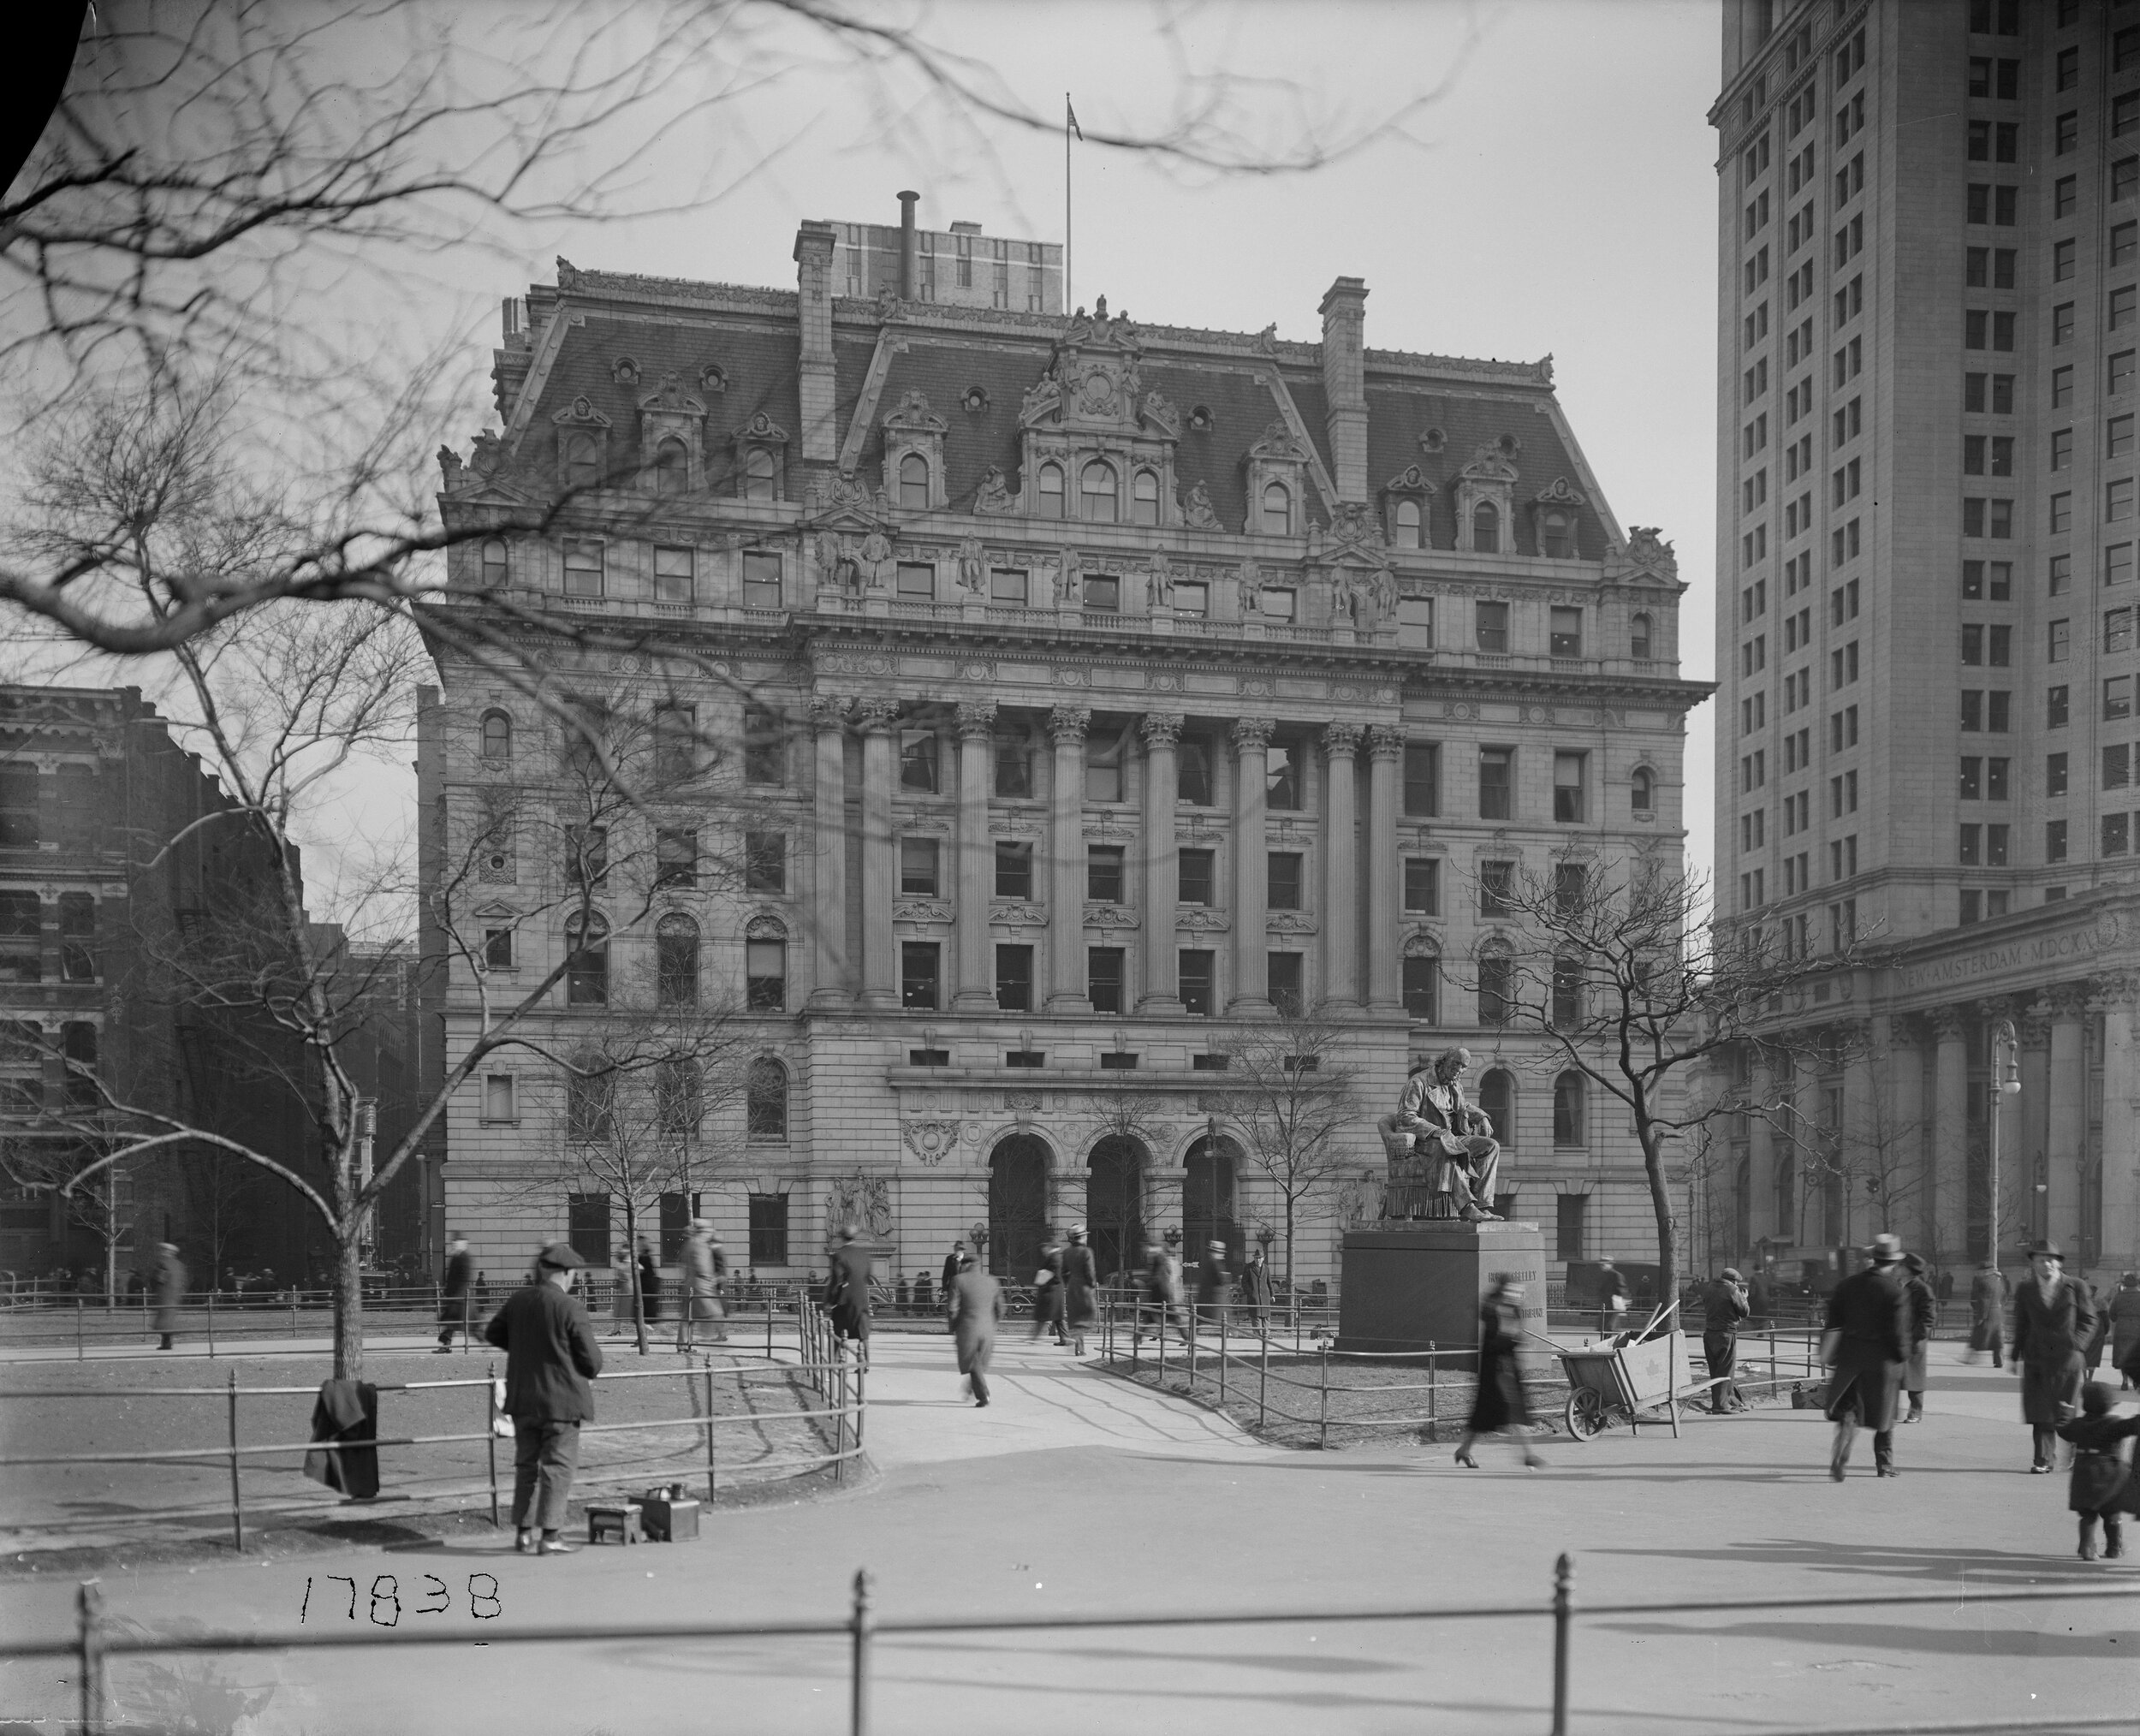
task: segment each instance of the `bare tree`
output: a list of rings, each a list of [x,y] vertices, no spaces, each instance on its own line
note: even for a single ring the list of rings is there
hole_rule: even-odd
[[[1510,1026],[1545,1039],[1537,1066],[1554,1076],[1572,1069],[1627,1109],[1644,1158],[1659,1250],[1661,1299],[1676,1295],[1679,1276],[1670,1150],[1676,1139],[1721,1117],[1776,1112],[1739,1080],[1740,1055],[1810,1068],[1819,1055],[1817,1031],[1785,1029],[1776,1014],[1811,982],[1858,962],[1858,942],[1847,936],[1829,953],[1787,951],[1769,942],[1757,927],[1726,928],[1714,922],[1708,883],[1671,862],[1641,857],[1620,861],[1560,861],[1549,876],[1523,872],[1482,887],[1480,895],[1519,930],[1520,945],[1489,938],[1472,963],[1482,1022]],[[1721,1089],[1696,1092],[1689,1085],[1700,1072],[1722,1075]]]
[[[1287,1011],[1271,1023],[1250,1027],[1248,1034],[1228,1046],[1223,1089],[1233,1121],[1241,1131],[1247,1167],[1277,1195],[1282,1222],[1285,1288],[1292,1292],[1296,1237],[1303,1225],[1334,1216],[1340,1210],[1340,1192],[1362,1167],[1359,1154],[1346,1143],[1362,1113],[1356,1090],[1359,1070],[1347,1062],[1349,1032],[1311,1013]]]

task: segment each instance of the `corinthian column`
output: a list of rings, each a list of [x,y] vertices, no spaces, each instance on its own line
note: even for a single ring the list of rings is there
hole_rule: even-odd
[[[860,701],[859,721],[864,737],[862,813],[863,865],[861,1005],[871,1009],[894,1010],[900,1005],[894,915],[897,848],[892,826],[892,798],[896,770],[895,729],[900,708],[896,699],[873,697]]]
[[[1060,705],[1050,711],[1047,724],[1054,746],[1051,785],[1051,835],[1049,856],[1049,982],[1046,1011],[1075,1013],[1089,1011],[1083,926],[1085,856],[1082,829],[1085,739],[1091,715],[1087,709]]]
[[[1933,1138],[1929,1174],[1929,1222],[1932,1228],[1934,1260],[1944,1263],[1959,1263],[1970,1257],[1968,1211],[1967,1021],[1959,1008],[1941,1008],[1929,1017],[1937,1043],[1933,1110]]]
[[[1269,1016],[1273,1010],[1268,995],[1267,919],[1268,869],[1265,830],[1269,744],[1273,728],[1272,719],[1243,717],[1234,720],[1231,733],[1235,752],[1235,782],[1232,834],[1234,889],[1233,917],[1233,992],[1227,1010],[1235,1016]]]
[[[1138,1012],[1169,1014],[1183,1010],[1177,991],[1175,921],[1178,894],[1175,814],[1177,791],[1177,746],[1185,716],[1178,713],[1147,713],[1139,726],[1146,747],[1142,844],[1144,859],[1142,978]]]
[[[806,1005],[810,1010],[837,1010],[849,1006],[853,995],[847,916],[844,734],[848,700],[841,696],[821,696],[811,699],[810,709],[814,736],[813,771],[814,837],[810,855],[811,868],[813,986]]]
[[[1376,1011],[1401,1011],[1397,825],[1404,735],[1399,728],[1378,725],[1369,731],[1370,772],[1368,841],[1369,859],[1369,917],[1366,938],[1370,1008]]]
[[[992,848],[988,826],[988,792],[996,709],[994,700],[960,702],[956,716],[959,762],[958,859],[956,921],[957,990],[953,1006],[956,1011],[990,1011],[995,1008],[989,930]]]
[[[1364,733],[1357,723],[1340,722],[1326,725],[1320,735],[1325,758],[1327,801],[1324,825],[1323,975],[1327,1002],[1341,1008],[1358,1006],[1360,997],[1358,931],[1357,899],[1358,859],[1357,830],[1356,754]]]

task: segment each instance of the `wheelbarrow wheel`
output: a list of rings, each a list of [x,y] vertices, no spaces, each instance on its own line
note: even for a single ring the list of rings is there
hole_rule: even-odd
[[[1602,1396],[1590,1388],[1576,1388],[1570,1393],[1564,1409],[1564,1420],[1571,1437],[1579,1441],[1587,1440],[1599,1434],[1606,1427],[1607,1418]]]

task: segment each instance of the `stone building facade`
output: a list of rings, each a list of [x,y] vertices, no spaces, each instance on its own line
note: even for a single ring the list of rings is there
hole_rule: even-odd
[[[651,823],[732,839],[745,883],[672,889],[650,920],[610,942],[620,970],[687,927],[707,978],[744,1006],[758,1052],[749,1101],[707,1115],[703,1198],[739,1268],[813,1268],[829,1228],[854,1217],[910,1276],[977,1223],[1014,1272],[1043,1222],[1090,1221],[1105,1266],[1132,1257],[1140,1228],[1244,1240],[1281,1215],[1245,1157],[1221,1065],[1294,1008],[1335,1026],[1360,1089],[1346,1174],[1294,1248],[1298,1278],[1333,1277],[1342,1220],[1374,1210],[1382,1159],[1372,1119],[1394,1103],[1411,1051],[1467,1043],[1511,1144],[1507,1204],[1548,1224],[1562,1257],[1646,1257],[1654,1240],[1636,1145],[1624,1116],[1539,1071],[1541,1044],[1497,1021],[1473,990],[1475,957],[1513,942],[1479,891],[1489,865],[1650,853],[1679,862],[1684,714],[1707,690],[1678,678],[1676,566],[1656,532],[1619,526],[1555,401],[1550,368],[1366,348],[1364,284],[1340,277],[1322,303],[1322,342],[1138,324],[1100,304],[1070,316],[842,294],[834,225],[800,226],[794,290],[650,279],[572,269],[531,292],[496,361],[499,430],[443,463],[452,604],[518,640],[564,687],[607,682],[623,705],[691,705],[696,727],[738,743],[734,800]],[[443,1135],[446,1215],[493,1273],[569,1229],[598,1257],[617,1234],[602,1201],[531,1198],[518,1182],[559,1118],[560,1079],[524,1051],[456,1101]],[[434,876],[485,804],[551,802],[563,743],[541,707],[440,635],[420,731],[425,858]],[[500,927],[556,908],[561,865],[523,850],[484,891]],[[435,989],[449,1061],[467,1043],[476,980],[464,963]],[[562,957],[560,920],[547,913],[520,926],[510,968],[523,974]],[[537,1021],[546,1042],[569,1043],[576,1014],[565,994]]]
[[[1839,978],[1804,1017],[1832,1031],[1834,1062],[1792,1083],[1801,1144],[1749,1128],[1717,1176],[1709,1240],[1715,1254],[1852,1240],[1885,1220],[1943,1263],[1983,1255],[1989,1216],[1988,1032],[2011,1016],[2021,1037],[2023,1091],[2000,1122],[2002,1255],[2046,1233],[2091,1267],[2140,1260],[2140,1147],[2129,1066],[2136,1018],[2125,942],[2134,929],[2136,629],[2136,302],[2140,280],[2140,23],[2111,0],[1959,0],[1949,5],[1732,0],[1723,11],[1719,179],[1717,874],[1728,919],[1800,954],[1868,939],[1882,962]],[[1905,1162],[1886,1185],[1847,1155],[1893,1149]]]

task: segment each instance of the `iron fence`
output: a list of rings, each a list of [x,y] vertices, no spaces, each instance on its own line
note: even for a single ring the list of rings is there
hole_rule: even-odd
[[[872,1709],[871,1668],[877,1644],[892,1637],[1263,1627],[1302,1625],[1323,1627],[1490,1620],[1544,1621],[1550,1627],[1550,1736],[1572,1736],[1575,1706],[1572,1645],[1577,1622],[1640,1616],[1694,1616],[1705,1627],[1719,1614],[1797,1610],[1835,1614],[1864,1609],[2118,1601],[2140,1596],[2140,1584],[2099,1584],[2079,1588],[1637,1601],[1577,1605],[1572,1556],[1562,1553],[1555,1561],[1551,1593],[1544,1601],[1496,1606],[1138,1612],[934,1618],[884,1617],[875,1609],[868,1570],[855,1573],[847,1616],[795,1620],[556,1626],[489,1632],[485,1646],[584,1644],[649,1641],[721,1644],[781,1638],[819,1638],[843,1642],[848,1656],[848,1727],[852,1736],[869,1736]],[[75,1633],[68,1639],[0,1644],[0,1658],[71,1658],[78,1691],[80,1736],[107,1736],[110,1700],[104,1666],[110,1658],[154,1655],[269,1653],[469,1645],[467,1636],[450,1632],[163,1633],[114,1630],[105,1616],[99,1584],[92,1579],[77,1588]],[[1918,1721],[1767,1731],[1764,1736],[1982,1736],[2019,1731],[2132,1730],[2137,1719],[2129,1712],[2113,1715],[2005,1716],[1995,1721],[1932,1725]]]

